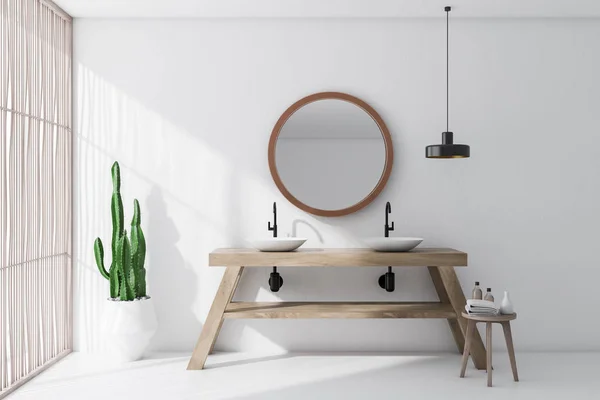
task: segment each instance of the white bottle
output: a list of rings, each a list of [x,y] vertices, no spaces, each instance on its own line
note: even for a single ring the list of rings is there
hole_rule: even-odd
[[[514,307],[510,299],[508,290],[507,292],[506,290],[504,293],[503,301],[502,299],[500,310],[501,314],[513,314],[514,312]]]

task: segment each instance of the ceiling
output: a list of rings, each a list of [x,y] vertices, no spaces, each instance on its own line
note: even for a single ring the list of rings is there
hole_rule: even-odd
[[[453,17],[490,18],[560,18],[565,17],[588,18],[600,18],[600,0],[53,0],[73,17],[108,18],[362,18],[417,18],[440,17],[444,15],[443,6],[448,5],[453,6]]]

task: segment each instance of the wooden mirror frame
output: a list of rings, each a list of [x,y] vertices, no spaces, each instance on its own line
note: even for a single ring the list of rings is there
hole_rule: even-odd
[[[304,97],[290,106],[281,116],[274,127],[270,137],[268,149],[268,159],[270,172],[276,185],[285,198],[297,207],[302,210],[315,215],[327,217],[334,217],[347,215],[358,211],[370,204],[381,192],[385,186],[391,173],[393,162],[393,146],[391,136],[386,125],[378,113],[370,106],[365,102],[353,96],[344,93],[336,92],[321,92]],[[357,203],[349,207],[336,210],[325,210],[312,207],[300,201],[287,190],[278,173],[276,165],[276,146],[281,130],[290,117],[301,108],[308,104],[324,99],[335,99],[345,101],[354,104],[363,110],[375,121],[379,128],[383,138],[385,146],[385,161],[384,170],[376,186],[367,196]]]

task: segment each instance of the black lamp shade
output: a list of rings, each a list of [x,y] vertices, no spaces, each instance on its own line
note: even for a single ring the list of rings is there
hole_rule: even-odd
[[[470,149],[469,145],[461,144],[453,144],[453,132],[442,132],[442,144],[430,145],[426,147],[426,158],[470,158]]]
[[[442,133],[442,144],[430,145],[426,147],[426,158],[441,159],[470,158],[470,149],[469,145],[463,144],[453,144],[453,133],[449,131],[449,13],[452,9],[451,6],[446,6],[444,9],[446,13],[446,130],[448,131]]]

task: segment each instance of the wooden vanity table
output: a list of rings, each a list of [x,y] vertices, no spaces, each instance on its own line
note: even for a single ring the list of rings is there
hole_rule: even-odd
[[[218,249],[209,254],[209,266],[225,266],[226,270],[188,365],[188,370],[204,369],[205,362],[215,343],[224,319],[231,318],[436,318],[447,319],[459,352],[463,351],[467,329],[467,322],[461,315],[464,310],[466,300],[453,267],[467,266],[467,254],[453,249],[418,248],[408,252],[376,252],[369,249],[302,249],[292,252],[262,252],[252,249]],[[438,295],[440,302],[231,302],[244,268],[249,267],[273,267],[388,267],[418,266],[427,267]],[[476,330],[471,342],[470,353],[477,369],[486,369],[486,351],[479,333]]]

